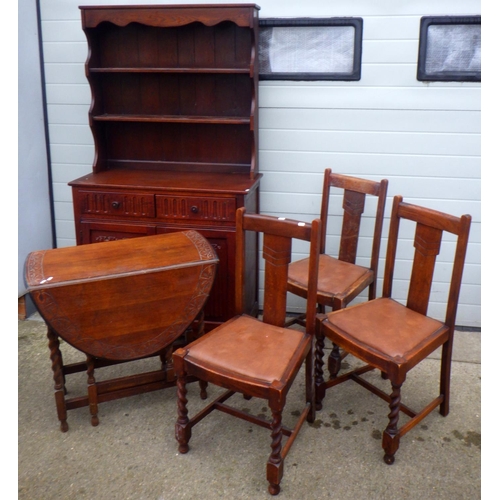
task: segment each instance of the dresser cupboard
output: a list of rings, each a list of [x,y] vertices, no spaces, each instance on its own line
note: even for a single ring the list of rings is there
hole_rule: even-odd
[[[81,7],[82,23],[89,47],[85,69],[92,93],[89,121],[95,144],[95,155],[92,172],[69,183],[72,188],[77,245],[193,229],[203,235],[217,252],[219,259],[218,271],[205,311],[206,329],[209,330],[234,315],[235,210],[243,206],[250,212],[259,212],[258,131],[258,6],[251,4],[227,4],[223,5],[181,5],[95,6]],[[258,252],[256,238],[247,240],[246,313],[256,314],[258,309]]]

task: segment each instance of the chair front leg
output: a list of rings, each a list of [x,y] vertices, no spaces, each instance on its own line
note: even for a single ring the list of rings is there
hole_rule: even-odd
[[[341,357],[339,345],[333,344],[332,350],[329,356],[328,361],[328,368],[330,375],[331,380],[336,378],[341,368],[342,357]]]
[[[188,417],[187,402],[187,389],[186,385],[187,379],[187,374],[183,369],[181,372],[177,371],[177,410],[178,416],[175,427],[175,435],[179,445],[178,447],[178,451],[183,454],[187,453],[190,449],[188,444],[191,436],[191,425]]]
[[[399,447],[400,435],[398,428],[399,413],[401,404],[401,389],[402,383],[396,384],[391,382],[392,386],[392,392],[390,396],[391,400],[389,405],[390,411],[389,416],[389,423],[384,432],[382,445],[385,452],[384,459],[387,465],[392,465],[395,460],[395,454]]]
[[[272,415],[271,432],[272,441],[271,446],[272,451],[267,463],[267,479],[269,482],[268,490],[271,495],[277,495],[280,491],[280,484],[283,474],[284,463],[281,452],[282,448],[281,444],[282,440],[282,409],[275,410],[271,408]]]
[[[324,353],[325,337],[322,331],[321,325],[319,325],[317,329],[314,358],[314,372],[315,394],[315,406],[318,411],[322,409],[322,400],[324,399],[326,390],[324,385],[325,383],[323,375],[323,370],[324,360],[323,362]]]

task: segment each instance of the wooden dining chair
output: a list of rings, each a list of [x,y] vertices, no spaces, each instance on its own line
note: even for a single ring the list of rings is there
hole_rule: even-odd
[[[368,299],[373,300],[376,295],[376,284],[385,206],[388,186],[388,182],[385,178],[379,182],[355,177],[332,173],[330,169],[325,169],[324,176],[320,219],[322,223],[322,227],[317,300],[319,311],[324,313],[326,307],[336,310],[344,308],[355,298],[368,287]],[[334,257],[326,253],[327,221],[329,214],[331,187],[343,190],[343,217],[338,256]],[[371,216],[374,220],[371,244],[371,254],[368,267],[356,263],[362,215],[365,209],[366,195],[378,197],[375,213]],[[288,291],[303,298],[307,297],[309,287],[308,272],[308,257],[292,263],[289,268]],[[338,346],[334,345],[328,360],[328,366],[331,377],[335,377],[340,368],[340,362],[343,357],[339,351]],[[322,371],[316,374],[316,385],[321,389],[323,381]],[[315,355],[322,360],[324,355],[323,346],[320,345]],[[291,320],[289,324],[296,322],[303,324],[303,315]],[[321,409],[320,404],[316,409]]]
[[[293,239],[310,241],[309,279],[313,284],[317,283],[321,223],[319,219],[307,223],[261,215],[247,214],[243,207],[237,211],[236,228],[236,301],[238,315],[187,346],[176,351],[173,356],[178,388],[178,418],[176,424],[176,436],[180,453],[188,453],[192,427],[215,409],[264,427],[271,431],[271,452],[267,464],[267,479],[269,483],[269,492],[274,495],[279,493],[285,458],[305,419],[312,423],[315,418],[313,369],[313,345],[316,309],[316,285],[311,287],[307,302],[307,315],[305,331],[285,327],[288,269],[291,257]],[[265,273],[263,311],[262,320],[243,314],[245,270],[245,234],[250,231],[263,233],[263,258],[265,262]],[[188,416],[186,379],[191,376],[228,390],[190,420]],[[290,429],[282,425],[282,414],[289,389],[305,361],[306,391],[305,406],[294,428]],[[272,416],[271,421],[243,412],[224,403],[235,393],[241,393],[247,398],[255,397],[267,400]],[[289,437],[282,447],[283,435]]]
[[[471,219],[470,215],[464,215],[459,218],[444,213],[403,202],[402,196],[395,196],[393,206],[390,227],[382,297],[318,317],[318,338],[327,337],[345,351],[368,364],[324,383],[323,390],[316,393],[317,398],[324,397],[324,390],[352,379],[389,403],[389,423],[383,434],[382,446],[385,452],[384,459],[387,464],[393,464],[402,437],[434,409],[439,406],[441,415],[445,416],[449,413],[450,395],[450,375],[454,329]],[[418,412],[401,403],[401,388],[409,371],[442,345],[439,395]],[[456,235],[456,249],[452,270],[446,312],[444,321],[429,317],[427,313],[436,259],[439,252],[444,231]],[[397,244],[400,222],[404,219],[416,224],[414,243],[415,250],[407,299],[405,305],[391,297],[395,270]],[[379,370],[390,380],[392,392],[388,395],[360,375],[375,368]],[[403,425],[398,427],[400,410],[411,418]],[[316,370],[322,370],[321,366],[317,363]]]

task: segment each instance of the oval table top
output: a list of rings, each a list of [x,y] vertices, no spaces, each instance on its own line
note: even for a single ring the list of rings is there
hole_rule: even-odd
[[[206,302],[214,280],[218,259],[215,251],[205,238],[195,231],[182,231],[171,233],[33,252],[28,255],[26,263],[26,280],[29,292],[39,312],[50,328],[71,345],[89,355],[112,360],[132,360],[155,354],[176,340],[194,320]]]

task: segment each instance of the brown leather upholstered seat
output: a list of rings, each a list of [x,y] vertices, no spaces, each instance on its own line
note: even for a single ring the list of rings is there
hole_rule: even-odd
[[[319,271],[317,300],[319,304],[327,305],[333,305],[336,299],[346,303],[347,294],[353,287],[353,283],[355,290],[364,289],[373,282],[374,274],[372,269],[347,262],[342,261],[326,254],[321,254],[319,262]],[[308,274],[308,258],[295,262],[290,266],[289,275],[289,287],[292,288],[308,282],[307,278]]]
[[[255,318],[246,315],[242,315],[227,322],[201,339],[190,344],[185,360],[194,365],[205,370],[219,369],[224,368],[226,372],[231,374],[231,378],[267,387],[275,381],[282,380],[289,369],[295,355],[301,358],[309,347],[310,339],[306,333],[302,331],[287,329],[264,323]]]
[[[342,346],[349,346],[348,351],[354,350],[356,346],[364,351],[358,355],[371,364],[381,365],[384,363],[397,364],[397,371],[393,374],[403,370],[407,371],[414,366],[448,339],[449,328],[443,323],[416,312],[390,298],[381,298],[346,309],[344,314],[330,317],[334,323],[336,331],[340,332]],[[338,338],[334,333],[332,337]]]

